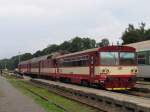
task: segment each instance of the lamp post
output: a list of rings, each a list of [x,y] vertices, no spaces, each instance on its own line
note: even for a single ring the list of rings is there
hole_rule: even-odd
[[[19,51],[18,61],[20,64],[21,58],[21,56]]]

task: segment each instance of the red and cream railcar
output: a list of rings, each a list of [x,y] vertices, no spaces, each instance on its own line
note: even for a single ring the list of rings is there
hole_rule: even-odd
[[[58,80],[69,82],[86,85],[95,84],[100,85],[106,89],[111,90],[123,90],[132,88],[135,84],[135,79],[137,71],[136,61],[135,50],[134,48],[126,46],[106,46],[108,47],[96,48],[87,50],[79,52],[62,55],[51,58],[45,57],[47,58],[36,59],[33,61],[27,61],[26,64],[28,73],[43,76],[47,76],[51,77],[55,79],[60,79]],[[20,67],[23,64],[19,64]]]
[[[18,66],[18,69],[21,74],[27,73],[28,71],[28,61],[22,61],[24,62],[20,62]]]

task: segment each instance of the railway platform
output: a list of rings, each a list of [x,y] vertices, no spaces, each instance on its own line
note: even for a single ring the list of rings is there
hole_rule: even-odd
[[[67,97],[71,99],[79,101],[88,105],[93,106],[100,109],[104,110],[108,112],[150,112],[150,99],[136,96],[123,94],[109,91],[95,89],[93,88],[84,87],[76,85],[69,84],[58,82],[51,81],[40,79],[32,79],[32,82],[39,85],[47,87],[49,90],[60,95]]]
[[[150,82],[137,82],[135,86],[135,89],[141,91],[145,92],[149,92],[150,95]]]

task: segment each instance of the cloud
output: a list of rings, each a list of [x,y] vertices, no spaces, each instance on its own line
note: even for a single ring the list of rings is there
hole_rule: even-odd
[[[90,37],[95,39],[99,41],[103,38],[109,38],[111,42],[116,42],[120,38],[122,33],[130,22],[131,23],[138,25],[139,22],[146,22],[148,28],[150,25],[150,9],[148,0],[88,0],[0,0],[0,41],[2,42],[0,45],[0,58],[9,57],[17,54],[19,51],[23,53],[26,52],[34,52],[37,50],[42,49],[48,45],[48,44],[59,43],[63,42],[64,40],[68,40],[76,36],[86,37]]]

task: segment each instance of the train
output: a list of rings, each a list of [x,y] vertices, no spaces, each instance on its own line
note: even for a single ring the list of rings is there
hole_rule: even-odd
[[[126,45],[132,47],[136,48],[137,62],[139,73],[138,71],[137,77],[139,80],[143,80],[150,81],[150,40],[146,40],[148,41],[144,41],[135,43],[128,44]]]
[[[110,45],[112,46],[108,46],[90,49],[73,53],[64,54],[62,53],[54,53],[40,57],[35,58],[25,61],[20,62],[18,66],[18,69],[19,73],[27,75],[35,78],[43,78],[50,79],[56,81],[60,81],[70,83],[79,84],[85,86],[96,85],[103,88],[107,90],[125,90],[132,89],[136,83],[136,76],[138,72],[136,57],[136,49],[132,47],[127,46],[115,45]]]

